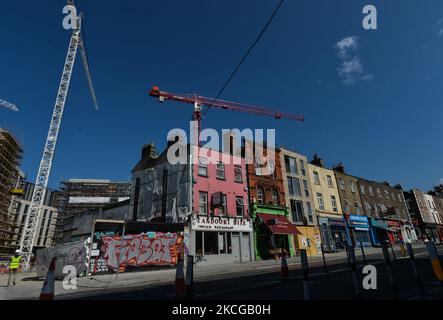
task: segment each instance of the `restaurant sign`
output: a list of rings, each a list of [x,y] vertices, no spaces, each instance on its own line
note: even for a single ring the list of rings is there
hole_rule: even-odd
[[[223,231],[242,232],[252,232],[252,221],[248,219],[237,217],[216,217],[198,216],[194,215],[192,218],[192,230],[203,231],[218,231],[225,232]]]

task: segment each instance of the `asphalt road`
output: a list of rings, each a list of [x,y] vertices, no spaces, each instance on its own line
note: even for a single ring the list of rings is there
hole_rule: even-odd
[[[221,276],[215,275],[195,280],[194,289],[195,300],[300,300],[304,300],[302,273],[300,267],[292,267],[289,274],[289,278],[282,279],[278,268],[270,268],[254,274],[246,272]],[[412,267],[409,258],[398,258],[391,265],[398,298],[402,300],[443,299],[443,288],[434,275],[430,261],[424,248],[416,251],[416,266],[426,293],[425,295],[420,294],[416,278],[413,275]],[[321,265],[310,268],[309,289],[311,300],[342,300],[359,299],[355,293],[352,271],[347,263],[340,263],[328,266],[328,274]],[[152,285],[146,288],[130,289],[122,289],[112,292],[103,291],[98,294],[94,294],[83,297],[76,296],[75,299],[104,300],[177,300],[184,299],[173,297],[174,287],[171,283],[167,285]],[[394,299],[394,290],[391,286],[385,265],[381,254],[368,256],[365,263],[374,265],[377,271],[377,289],[367,290],[362,289],[362,275],[363,262],[358,260],[357,276],[362,300],[389,300]]]

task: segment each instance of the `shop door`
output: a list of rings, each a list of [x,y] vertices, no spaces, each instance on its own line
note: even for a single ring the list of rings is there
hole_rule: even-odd
[[[242,262],[244,262],[251,261],[250,250],[250,241],[249,234],[243,234],[241,243],[242,247]]]
[[[232,233],[232,249],[233,261],[236,262],[240,262],[240,235],[237,233]]]

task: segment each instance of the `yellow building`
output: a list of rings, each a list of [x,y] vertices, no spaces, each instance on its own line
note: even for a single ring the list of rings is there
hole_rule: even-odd
[[[330,251],[345,249],[345,243],[349,241],[349,235],[341,206],[338,188],[333,170],[325,168],[323,161],[316,154],[313,160],[308,165],[310,180],[312,187],[314,202],[314,207],[316,212],[321,234],[321,238],[324,246],[325,251]]]
[[[317,219],[315,215],[313,194],[311,186],[310,177],[308,170],[308,161],[306,156],[280,147],[277,151],[277,157],[281,163],[282,176],[287,207],[289,212],[289,220],[296,225],[301,234],[295,235],[290,237],[290,246],[295,249],[295,255],[298,255],[300,249],[306,249],[308,256],[314,256],[320,254],[321,250],[321,239],[319,230],[317,226]]]

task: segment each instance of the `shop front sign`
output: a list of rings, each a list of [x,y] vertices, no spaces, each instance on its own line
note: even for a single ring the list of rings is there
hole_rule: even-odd
[[[252,221],[248,219],[243,218],[225,217],[218,217],[196,216],[192,216],[192,230],[201,231],[217,231],[248,232],[252,232]]]

